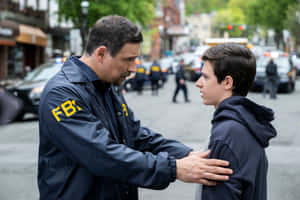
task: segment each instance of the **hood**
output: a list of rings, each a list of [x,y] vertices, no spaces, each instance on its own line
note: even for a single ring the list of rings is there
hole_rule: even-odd
[[[272,126],[271,121],[274,120],[274,112],[269,108],[259,105],[248,99],[244,97],[238,96],[233,96],[223,101],[216,110],[212,121],[213,123],[224,120],[229,119],[234,120],[242,124],[247,127],[249,131],[256,139],[260,143],[262,147],[267,147],[269,144],[269,140],[277,135],[276,129]]]

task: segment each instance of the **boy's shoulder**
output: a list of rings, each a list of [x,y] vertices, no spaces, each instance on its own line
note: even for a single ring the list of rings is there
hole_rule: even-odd
[[[239,122],[235,120],[231,119],[227,119],[214,123],[213,125],[211,133],[211,138],[215,139],[216,140],[221,140],[225,141],[235,139],[243,139],[241,138],[246,137],[249,135],[249,131],[246,126]]]

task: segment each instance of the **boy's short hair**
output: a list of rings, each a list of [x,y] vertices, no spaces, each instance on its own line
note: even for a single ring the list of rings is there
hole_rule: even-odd
[[[256,60],[254,54],[246,47],[242,45],[233,43],[226,43],[224,44],[216,45],[206,50],[202,58],[205,61],[210,61],[213,67],[214,73],[216,75],[218,83],[220,83],[224,80],[227,75],[231,76],[233,80],[233,96],[246,96],[251,88],[253,84],[256,72]]]
[[[106,46],[113,57],[119,52],[126,43],[140,43],[144,40],[141,32],[137,26],[132,22],[126,18],[121,16],[115,15],[110,15],[99,19],[94,25],[90,31],[87,43],[85,50],[88,55],[91,55],[95,49],[102,45]]]

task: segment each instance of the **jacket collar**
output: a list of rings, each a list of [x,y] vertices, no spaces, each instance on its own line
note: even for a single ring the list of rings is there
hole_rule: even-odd
[[[69,81],[73,83],[81,83],[92,82],[98,80],[100,80],[99,79],[93,70],[84,63],[79,60],[79,57],[72,56],[72,57],[66,60],[62,69],[63,72],[66,76]]]

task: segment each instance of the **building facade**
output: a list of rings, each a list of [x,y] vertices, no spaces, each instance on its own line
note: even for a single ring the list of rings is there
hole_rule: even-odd
[[[164,1],[158,1],[156,11],[156,17],[152,25],[152,29],[156,27],[158,29],[157,33],[153,36],[152,41],[153,39],[151,54],[151,58],[154,59],[168,55],[172,52],[176,51],[176,43],[179,37],[187,35],[187,32],[184,25],[185,17],[185,11],[184,7],[185,3],[184,0],[168,0]]]
[[[47,19],[47,12],[28,5],[28,1],[24,1],[2,0],[0,6],[0,80],[12,77],[13,78],[24,75],[27,68],[33,69],[40,64],[44,62],[45,58],[45,48],[47,45],[47,35],[44,33],[48,26]]]

